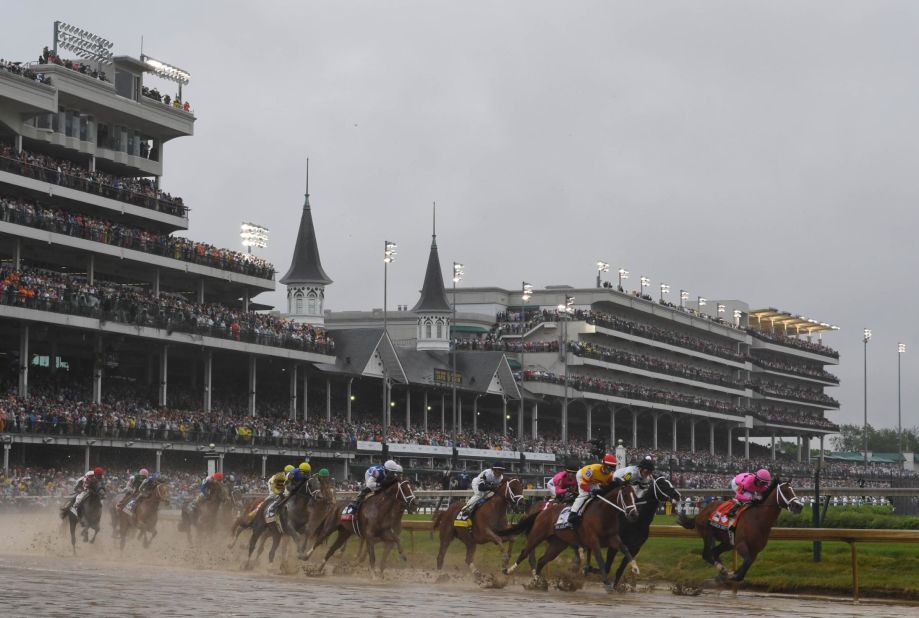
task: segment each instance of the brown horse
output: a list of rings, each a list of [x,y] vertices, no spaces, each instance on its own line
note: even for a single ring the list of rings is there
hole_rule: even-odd
[[[117,511],[119,519],[118,529],[120,537],[120,549],[124,549],[128,534],[134,529],[138,529],[138,535],[142,540],[144,549],[148,547],[157,534],[156,526],[158,518],[158,511],[161,503],[169,503],[168,491],[166,483],[158,478],[154,483],[154,487],[149,496],[139,496],[135,505],[133,517],[122,510]]]
[[[224,504],[231,505],[231,495],[222,483],[213,480],[209,482],[210,491],[207,497],[202,496],[181,509],[181,518],[178,525],[178,530],[187,534],[189,545],[193,544],[191,529],[194,527],[198,537],[210,536],[216,530],[221,509]]]
[[[528,531],[526,543],[515,563],[508,569],[502,571],[507,574],[513,572],[526,557],[542,542],[548,541],[548,549],[539,559],[533,573],[535,582],[542,582],[542,569],[567,547],[587,548],[596,559],[606,589],[611,590],[607,571],[601,563],[600,550],[606,547],[615,547],[628,559],[633,573],[638,574],[638,568],[630,551],[619,535],[619,513],[624,514],[629,521],[636,521],[638,514],[634,491],[631,486],[614,482],[604,488],[582,510],[582,518],[576,528],[556,530],[555,525],[564,504],[553,504],[535,514],[531,514],[509,529],[498,531],[498,535],[504,537]]]
[[[492,495],[476,509],[469,527],[456,527],[453,522],[464,503],[460,501],[452,502],[446,510],[435,513],[433,517],[433,528],[439,532],[440,540],[440,547],[437,559],[437,568],[442,569],[446,552],[453,539],[458,538],[466,547],[465,564],[474,573],[478,572],[472,561],[478,544],[494,543],[500,548],[504,543],[508,544],[503,554],[502,567],[506,567],[510,557],[513,539],[502,539],[495,531],[507,527],[507,507],[518,508],[522,506],[524,498],[522,485],[519,479],[504,477]]]
[[[401,517],[406,510],[414,511],[416,507],[414,494],[411,484],[408,480],[394,482],[367,498],[355,514],[353,520],[345,522],[341,521],[341,515],[345,507],[350,503],[346,500],[339,501],[323,522],[323,527],[314,545],[302,558],[307,561],[317,546],[322,543],[334,532],[338,533],[336,539],[329,548],[319,568],[320,574],[331,557],[355,532],[366,541],[368,555],[372,574],[376,575],[376,562],[375,545],[380,542],[385,543],[386,547],[380,567],[380,576],[385,568],[386,560],[393,546],[398,543],[397,530],[401,530]]]
[[[693,518],[680,513],[678,518],[681,525],[686,529],[695,530],[703,540],[703,559],[718,569],[719,579],[741,582],[757,556],[766,546],[771,530],[778,518],[781,509],[785,508],[794,513],[801,513],[803,505],[797,497],[789,482],[781,482],[777,477],[765,492],[762,501],[747,508],[737,520],[736,528],[733,534],[725,530],[716,529],[709,524],[711,514],[723,501],[713,502],[704,508]],[[735,573],[728,572],[720,560],[720,554],[734,548],[744,561]]]

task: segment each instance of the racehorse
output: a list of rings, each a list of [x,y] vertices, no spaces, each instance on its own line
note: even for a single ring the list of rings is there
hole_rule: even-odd
[[[410,481],[403,480],[394,482],[365,499],[351,521],[341,521],[341,515],[349,500],[338,501],[335,509],[328,514],[316,542],[302,559],[308,560],[316,547],[337,531],[337,537],[327,551],[319,568],[320,574],[330,558],[348,539],[353,533],[365,539],[372,574],[376,575],[375,567],[376,563],[375,545],[380,542],[386,543],[386,550],[382,558],[379,572],[381,576],[392,547],[398,543],[397,530],[401,530],[401,520],[403,512],[416,510],[415,497]]]
[[[154,482],[154,488],[148,496],[137,496],[133,516],[126,513],[123,509],[118,512],[119,519],[118,528],[120,535],[120,549],[124,548],[128,534],[132,529],[136,528],[145,548],[149,547],[150,543],[157,534],[156,526],[158,518],[158,512],[161,503],[169,504],[168,488],[164,479],[156,478]]]
[[[269,554],[269,563],[273,563],[274,558],[282,538],[286,535],[291,536],[299,548],[300,536],[290,525],[288,512],[285,504],[276,505],[274,509],[275,519],[271,522],[266,521],[266,513],[269,505],[266,500],[259,507],[251,523],[252,534],[250,538],[247,561],[244,568],[248,570],[252,565],[252,554],[260,537],[266,533],[272,540],[272,545]],[[256,556],[256,562],[259,558],[264,548],[264,541],[263,541]]]
[[[471,519],[471,527],[458,527],[454,525],[455,518],[463,505],[463,501],[456,501],[449,505],[446,510],[437,512],[433,517],[433,528],[439,532],[440,546],[437,558],[437,568],[442,569],[445,555],[450,544],[454,538],[458,538],[466,547],[465,563],[473,573],[477,572],[473,560],[477,544],[494,543],[500,548],[504,543],[508,544],[503,554],[502,567],[506,567],[510,557],[513,539],[502,539],[495,531],[507,527],[507,507],[518,508],[522,507],[524,499],[522,484],[519,479],[505,477],[487,500],[476,509]]]
[[[676,504],[681,500],[681,494],[668,479],[662,476],[654,479],[650,487],[642,499],[637,500],[638,512],[638,518],[635,522],[630,521],[623,515],[619,514],[620,537],[629,549],[633,557],[637,557],[650,532],[650,526],[661,503],[667,501]],[[613,588],[618,584],[628,563],[624,555],[615,574],[613,582]],[[608,575],[617,551],[614,546],[607,550],[605,569]],[[585,571],[595,571],[588,566]],[[588,558],[587,565],[591,564]]]
[[[717,529],[709,524],[711,514],[723,501],[713,502],[703,509],[693,518],[681,513],[678,518],[680,525],[687,529],[696,531],[703,540],[703,549],[702,556],[705,561],[715,566],[722,581],[742,581],[757,556],[766,546],[771,530],[778,518],[781,509],[785,508],[796,514],[802,511],[803,505],[796,495],[789,481],[781,482],[777,476],[764,493],[762,500],[746,508],[738,519],[733,534],[726,530]],[[728,572],[720,560],[720,554],[734,548],[744,561],[735,573]]]
[[[586,547],[596,559],[598,565],[602,570],[600,550],[605,547],[617,547],[629,561],[633,573],[638,573],[638,567],[629,549],[619,536],[619,522],[618,513],[623,513],[629,521],[636,521],[638,514],[634,492],[631,486],[615,482],[604,487],[583,509],[581,521],[576,528],[554,529],[564,505],[554,504],[534,515],[529,515],[511,528],[496,532],[502,537],[528,532],[526,543],[515,563],[509,569],[502,569],[505,574],[513,572],[525,558],[542,542],[548,541],[548,549],[538,560],[534,573],[534,581],[542,580],[542,569],[567,547]],[[600,574],[607,591],[612,589],[604,569]]]
[[[74,515],[70,508],[61,513],[68,519],[73,553],[76,555],[75,542],[76,544],[75,531],[78,522],[82,527],[82,537],[84,542],[94,543],[96,537],[100,529],[100,522],[103,509],[102,505],[103,491],[100,484],[96,483],[89,487],[88,494],[78,507],[78,515]],[[91,527],[93,532],[92,538],[89,538],[88,531]]]
[[[331,477],[324,477],[314,476],[294,491],[289,498],[285,506],[290,527],[298,533],[301,539],[298,549],[298,555],[303,558],[311,542],[315,543],[324,521],[335,505],[335,489]]]
[[[229,495],[223,484],[218,481],[210,481],[212,485],[209,494],[198,502],[194,509],[190,504],[185,506],[181,511],[181,519],[178,527],[179,531],[187,533],[189,544],[193,542],[191,528],[194,527],[198,536],[208,536],[213,533],[217,525],[218,515],[224,502],[229,502]]]

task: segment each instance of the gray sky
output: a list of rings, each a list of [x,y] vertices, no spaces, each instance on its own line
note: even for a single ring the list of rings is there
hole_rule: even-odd
[[[440,259],[465,263],[468,286],[538,284],[592,285],[598,258],[642,276],[710,298],[740,298],[757,307],[771,306],[840,325],[825,341],[840,350],[842,387],[828,390],[844,404],[834,421],[862,422],[862,328],[874,329],[869,349],[869,414],[875,423],[896,426],[897,341],[912,346],[904,361],[904,426],[917,425],[919,343],[911,314],[917,303],[915,235],[919,153],[916,131],[919,4],[906,2],[636,2],[172,2],[161,0],[145,9],[133,2],[21,2],[7,7],[2,57],[33,60],[50,40],[53,19],[60,19],[114,40],[116,54],[139,55],[142,34],[146,53],[192,72],[185,93],[197,117],[196,135],[167,145],[164,186],[192,207],[189,237],[230,247],[238,246],[239,221],[252,220],[271,228],[271,245],[264,253],[283,273],[289,263],[302,201],[306,155],[311,157],[311,198],[324,268],[336,282],[327,290],[327,307],[334,310],[382,307],[382,242],[399,242],[399,258],[390,269],[390,306],[415,303],[429,249],[431,202],[437,200]],[[282,305],[284,288],[258,299]]]

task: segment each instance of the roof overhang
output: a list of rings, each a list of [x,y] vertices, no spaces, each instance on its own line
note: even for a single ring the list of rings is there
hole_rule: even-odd
[[[750,310],[748,314],[750,327],[762,329],[762,327],[768,325],[770,329],[783,328],[786,332],[798,334],[812,334],[839,330],[838,326],[824,322],[772,308]]]

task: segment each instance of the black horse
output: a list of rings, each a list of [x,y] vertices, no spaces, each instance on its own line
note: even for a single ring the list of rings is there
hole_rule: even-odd
[[[80,504],[75,516],[70,508],[61,512],[62,516],[68,518],[73,553],[76,555],[76,536],[75,532],[78,522],[82,527],[82,538],[84,542],[94,543],[96,537],[100,529],[100,524],[102,513],[102,502],[104,495],[104,491],[100,483],[93,483],[88,490],[88,494]],[[93,530],[92,539],[88,535],[89,529]]]
[[[676,504],[681,500],[681,494],[668,479],[662,476],[654,479],[650,486],[641,499],[636,502],[639,510],[638,520],[631,522],[620,513],[620,537],[631,553],[633,557],[637,556],[641,548],[648,538],[650,531],[650,526],[661,503],[667,501]],[[609,575],[616,553],[616,549],[608,548],[605,566],[606,574]],[[615,574],[613,586],[617,586],[628,563],[627,559],[623,558]],[[598,572],[598,569],[587,566],[584,572]],[[591,562],[588,555],[587,565]]]

